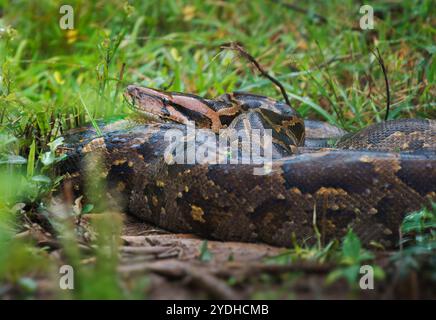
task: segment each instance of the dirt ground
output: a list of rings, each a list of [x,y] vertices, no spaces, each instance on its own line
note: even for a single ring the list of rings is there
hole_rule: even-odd
[[[433,289],[420,288],[420,284],[416,274],[406,280],[399,281],[388,275],[387,280],[376,284],[374,290],[351,289],[346,281],[339,280],[330,285],[326,285],[326,277],[334,269],[334,265],[309,262],[300,262],[281,264],[272,262],[268,258],[285,253],[287,249],[260,244],[233,242],[207,241],[208,260],[204,258],[204,240],[190,234],[172,234],[137,221],[132,218],[127,218],[122,236],[124,244],[121,248],[121,262],[119,269],[127,281],[134,281],[135,278],[148,272],[150,277],[150,285],[147,294],[150,299],[203,299],[207,298],[224,299],[356,299],[431,298]],[[388,267],[389,252],[380,252],[375,260],[378,265]]]
[[[327,277],[337,266],[331,263],[320,263],[309,260],[293,262],[285,262],[274,257],[286,255],[288,249],[275,247],[263,244],[213,241],[206,241],[191,234],[178,234],[170,233],[139,221],[134,218],[124,216],[122,235],[122,243],[119,249],[119,263],[117,271],[123,283],[122,287],[130,289],[145,280],[147,284],[141,287],[140,297],[148,299],[399,299],[436,299],[435,284],[422,279],[419,272],[411,272],[406,279],[399,279],[396,271],[390,263],[391,252],[379,251],[374,262],[386,272],[386,279],[374,282],[375,290],[363,290],[356,286],[352,289],[346,281],[341,279],[330,284],[326,282]],[[38,247],[50,248],[47,254],[61,266],[64,262],[62,245],[43,228],[44,223],[32,223],[30,230],[17,235],[17,237],[31,237]],[[58,280],[43,278],[37,279],[38,291],[32,298],[41,299],[63,298],[57,286]],[[13,285],[0,286],[0,295],[2,299],[13,299],[22,297],[22,292]],[[93,263],[92,253],[83,263]],[[91,249],[84,244],[79,247],[85,251]],[[94,216],[81,221],[84,225]],[[57,270],[51,273],[58,276]],[[96,219],[102,215],[94,215]]]

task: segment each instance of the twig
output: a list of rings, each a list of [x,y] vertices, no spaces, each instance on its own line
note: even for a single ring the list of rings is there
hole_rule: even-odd
[[[170,82],[167,84],[163,86],[162,85],[162,90],[165,91],[169,89],[173,84],[175,80],[175,76],[174,74]]]
[[[137,273],[141,273],[145,271],[152,272],[169,278],[178,279],[185,279],[189,282],[198,286],[210,293],[214,298],[221,299],[235,299],[239,298],[236,292],[231,288],[222,280],[218,278],[212,273],[203,268],[194,266],[189,263],[176,260],[164,260],[166,261],[150,262],[146,262],[134,264],[130,264],[118,267],[119,272],[128,274]]]
[[[388,120],[389,113],[390,109],[390,90],[388,78],[387,73],[387,69],[385,65],[384,61],[379,51],[378,47],[376,47],[376,52],[372,50],[370,51],[373,53],[381,67],[384,75],[385,84],[386,88],[386,94],[387,98],[386,107],[385,121]]]
[[[121,246],[120,250],[125,253],[154,254],[159,254],[167,251],[173,248],[165,246]]]
[[[198,270],[207,268],[207,272],[212,275],[222,278],[226,278],[238,274],[248,278],[264,273],[277,275],[290,272],[302,272],[310,274],[324,274],[330,272],[336,265],[329,263],[299,262],[283,265],[275,264],[255,263],[249,264],[231,263],[227,265],[213,266],[201,266],[187,262],[182,261],[174,259],[147,262],[122,264],[118,269],[121,273],[131,274],[134,273],[141,273],[145,271],[153,272],[165,276],[172,278],[182,278],[186,273],[187,267],[190,271],[193,267]]]
[[[294,5],[295,4],[286,3],[282,1],[278,0],[274,0],[272,1],[283,6],[287,8],[296,12],[301,13],[306,15],[315,17],[317,19],[321,22],[323,23],[327,23],[328,21],[326,18],[318,14],[310,12],[310,11]]]
[[[186,270],[188,274],[188,279],[190,278],[191,282],[204,289],[210,293],[212,297],[219,299],[224,299],[229,300],[240,299],[239,295],[230,287],[223,281],[219,279],[211,274],[202,270],[195,268],[190,267]]]
[[[238,52],[241,56],[245,58],[255,66],[257,70],[261,73],[261,75],[265,77],[278,86],[285,101],[290,107],[291,105],[285,89],[281,83],[276,79],[267,73],[260,65],[253,56],[252,56],[239,44],[235,42],[230,42],[232,43],[225,44],[220,47],[223,49],[227,49],[232,50]]]
[[[356,59],[363,55],[359,53],[360,54],[350,54],[339,56],[335,56],[323,62],[316,67],[319,69],[320,69],[328,66],[333,63],[350,59]]]

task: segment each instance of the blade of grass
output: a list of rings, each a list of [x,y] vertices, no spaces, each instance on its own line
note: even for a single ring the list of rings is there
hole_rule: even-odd
[[[32,177],[34,174],[35,161],[36,145],[35,141],[34,139],[31,145],[28,157],[27,166],[27,175],[28,177]]]
[[[99,137],[103,135],[99,127],[91,113],[90,113],[88,108],[81,95],[80,92],[78,92],[81,103],[90,119],[91,122]]]

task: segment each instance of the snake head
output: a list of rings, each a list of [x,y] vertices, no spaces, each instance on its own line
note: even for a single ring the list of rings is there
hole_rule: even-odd
[[[136,111],[144,115],[152,120],[161,122],[165,120],[169,115],[169,111],[167,107],[170,102],[170,97],[163,92],[161,92],[155,89],[133,85],[129,85],[126,90],[124,95],[128,101],[131,107]]]
[[[213,103],[209,100],[194,95],[175,92],[166,92],[151,88],[132,85],[128,85],[125,95],[135,110],[153,119],[159,118],[161,120],[169,121],[184,124],[190,124],[195,123],[197,127],[204,128],[210,128],[216,133],[222,126],[220,121],[218,112],[212,108]]]
[[[215,100],[209,100],[195,95],[173,92],[166,92],[151,88],[129,85],[125,95],[129,99],[135,110],[154,120],[161,121],[169,121],[187,125],[193,123],[200,128],[208,128],[217,133],[226,126],[238,127],[243,119],[245,129],[251,129],[267,128],[273,131],[274,140],[291,149],[304,144],[304,122],[296,110],[285,104],[266,97],[248,93],[237,92],[224,95]],[[249,117],[238,117],[243,113],[251,113]]]

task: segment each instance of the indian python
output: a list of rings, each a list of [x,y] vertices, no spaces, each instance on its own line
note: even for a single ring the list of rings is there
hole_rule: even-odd
[[[131,85],[125,94],[135,109],[143,114],[148,123],[125,121],[103,126],[101,137],[91,127],[67,136],[67,160],[62,163],[61,170],[78,190],[96,175],[106,183],[110,201],[140,219],[174,232],[190,232],[208,238],[230,241],[258,241],[279,246],[292,246],[294,238],[301,241],[314,242],[318,234],[324,242],[343,236],[350,227],[367,246],[371,241],[390,248],[398,243],[400,224],[407,213],[418,210],[436,200],[436,121],[427,119],[407,119],[387,121],[372,125],[352,134],[322,122],[302,119],[298,112],[288,105],[263,96],[246,93],[226,94],[215,99],[206,99],[190,94],[172,93]],[[253,139],[248,146],[236,137],[236,153],[229,152],[229,147],[221,149],[212,138],[218,133],[225,136],[229,129],[244,133],[257,129],[262,139]],[[266,139],[266,128],[271,133],[271,161],[268,165],[254,162],[261,156],[252,156],[251,163],[244,162],[244,151]],[[194,157],[194,153],[205,146],[217,148],[219,156],[214,160]],[[182,140],[170,141],[166,135],[172,131],[185,133]],[[192,122],[199,129],[193,139],[186,134]],[[178,146],[187,152],[177,159],[173,156]],[[97,188],[90,181],[87,188]],[[239,163],[229,163],[229,158],[233,159]],[[256,168],[264,174],[254,174]],[[92,172],[93,165],[100,169]]]

